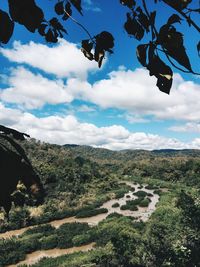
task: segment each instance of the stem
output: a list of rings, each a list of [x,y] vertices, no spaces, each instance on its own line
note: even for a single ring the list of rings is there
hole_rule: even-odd
[[[165,4],[167,5],[174,9],[175,10],[177,11],[175,12],[177,12],[183,16],[187,21],[189,23],[199,32],[200,32],[200,28],[191,18],[186,15],[186,13],[185,13],[181,10],[176,9],[171,6],[169,4]]]
[[[89,37],[89,39],[93,42],[91,43],[95,43],[92,36],[91,35],[87,29],[80,23],[75,19],[65,10],[64,11],[64,12],[70,19],[84,30]]]
[[[200,73],[197,73],[193,71],[189,71],[188,69],[188,71],[181,68],[175,65],[173,61],[171,59],[169,55],[168,55],[166,50],[162,47],[162,50],[161,50],[157,48],[158,50],[164,52],[164,53],[166,56],[168,60],[171,64],[172,66],[181,71],[185,73],[191,73],[196,75],[200,75]]]
[[[146,4],[145,0],[142,0],[142,5],[143,3],[144,10],[149,20],[151,19],[151,17]],[[153,34],[156,36],[158,36],[158,33],[156,28],[154,24],[153,26],[151,23],[152,40],[153,42],[154,37],[153,39]]]

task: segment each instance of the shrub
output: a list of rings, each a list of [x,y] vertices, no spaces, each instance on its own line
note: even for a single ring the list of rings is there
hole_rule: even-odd
[[[115,208],[119,207],[121,205],[117,202],[113,204],[112,207]]]
[[[41,242],[41,249],[47,250],[50,249],[56,248],[58,244],[57,237],[57,235],[53,234],[55,235],[47,236],[49,237],[44,237],[40,240]]]
[[[107,213],[108,211],[108,209],[104,208],[99,208],[101,209],[95,209],[87,210],[79,211],[81,212],[77,213],[76,218],[81,218],[90,217],[100,214]]]
[[[138,191],[133,194],[139,197],[143,197],[143,198],[147,196],[147,193],[146,192],[141,190],[142,191]]]
[[[141,207],[148,207],[148,206],[150,202],[151,201],[147,198],[143,200],[142,200],[139,205]]]

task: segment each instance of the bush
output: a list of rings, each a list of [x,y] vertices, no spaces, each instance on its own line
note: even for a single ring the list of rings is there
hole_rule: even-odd
[[[158,189],[156,190],[154,190],[154,194],[156,194],[160,196],[162,193],[162,191]]]
[[[55,228],[49,224],[45,224],[47,225],[42,225],[35,227],[29,229],[24,232],[22,236],[31,235],[39,233],[42,233],[44,235],[48,235],[54,232]]]
[[[50,249],[56,248],[58,244],[57,237],[57,235],[53,234],[55,235],[53,235],[46,237],[45,237],[40,240],[41,242],[41,249],[47,250]]]
[[[115,208],[119,207],[121,205],[117,202],[113,204],[112,207]]]
[[[76,218],[83,218],[90,217],[100,214],[107,213],[108,211],[108,209],[104,208],[100,208],[100,209],[84,210],[77,213]]]
[[[141,190],[142,191],[138,191],[135,193],[133,194],[139,197],[143,197],[143,198],[147,196],[147,193],[146,192]]]
[[[148,206],[150,202],[151,201],[147,198],[143,200],[142,200],[139,205],[141,207],[148,207]]]
[[[152,185],[148,185],[144,187],[147,189],[150,190],[158,189],[159,187]]]

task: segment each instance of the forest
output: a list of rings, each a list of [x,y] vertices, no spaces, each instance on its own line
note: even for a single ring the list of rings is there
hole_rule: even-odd
[[[153,266],[175,266],[179,267],[200,266],[200,227],[199,176],[200,152],[196,150],[166,150],[150,151],[134,150],[114,151],[86,146],[68,145],[61,146],[44,143],[32,139],[21,142],[30,159],[32,164],[39,174],[45,189],[45,202],[36,208],[34,202],[28,194],[23,184],[19,183],[11,198],[13,202],[9,222],[4,218],[2,209],[0,225],[0,231],[3,232],[32,226],[18,236],[0,239],[0,266],[6,266],[17,263],[25,259],[27,254],[37,251],[53,249],[65,249],[95,243],[95,248],[86,252],[78,252],[54,258],[45,258],[33,265],[38,267],[45,266],[114,266],[138,267]],[[159,195],[159,201],[156,205],[156,209],[146,222],[129,216],[124,216],[116,212],[110,214],[106,217],[107,209],[101,207],[106,201],[119,199],[132,190],[137,199],[131,200],[127,199],[126,204],[120,207],[121,211],[145,209],[151,201],[152,194],[144,192],[144,187]],[[60,220],[74,216],[79,219],[99,215],[105,214],[105,218],[92,228],[88,223],[80,222],[64,223],[57,228],[50,223],[54,220]],[[123,181],[129,181],[139,185],[139,191],[135,193],[133,189]],[[118,204],[114,203],[113,207],[117,209]]]

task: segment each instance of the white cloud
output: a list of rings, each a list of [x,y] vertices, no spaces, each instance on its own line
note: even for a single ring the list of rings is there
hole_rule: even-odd
[[[125,117],[130,123],[141,122],[141,123],[148,122],[147,115],[153,119],[162,120],[181,120],[191,122],[198,122],[200,119],[200,111],[199,107],[200,97],[200,84],[183,80],[179,74],[175,75],[173,87],[169,96],[159,91],[155,84],[155,79],[149,76],[148,72],[143,69],[137,69],[133,71],[122,69],[110,73],[108,79],[104,79],[91,84],[85,80],[81,80],[77,78],[69,78],[66,83],[61,79],[57,79],[51,80],[42,76],[41,74],[35,74],[23,67],[13,68],[10,75],[7,78],[8,87],[0,92],[0,99],[8,103],[16,103],[29,109],[42,107],[46,103],[50,104],[69,103],[76,99],[86,101],[96,105],[104,109],[110,108],[114,108],[126,111],[127,115]],[[83,106],[83,111],[92,111],[90,108]]]
[[[92,0],[83,0],[83,9],[88,10],[90,10],[96,12],[101,12],[101,9],[99,7],[95,6],[94,5],[92,2]]]
[[[0,91],[0,99],[5,102],[18,104],[25,107],[29,109],[39,108],[46,104],[55,104],[72,102],[73,98],[67,89],[62,80],[50,80],[46,78],[39,74],[34,74],[28,70],[22,67],[17,68],[12,70],[10,76],[7,77],[7,82],[10,87]]]
[[[189,122],[187,123],[182,125],[178,125],[170,127],[169,130],[171,130],[177,132],[187,132],[200,133],[200,124],[199,122],[195,123],[197,122]]]
[[[176,74],[174,79],[173,87],[169,96],[159,91],[155,84],[156,84],[155,78],[149,76],[148,72],[143,69],[136,69],[135,71],[127,70],[129,71],[123,70],[114,71],[110,73],[108,79],[103,79],[96,82],[92,85],[85,81],[81,81],[76,79],[70,79],[68,82],[68,87],[75,98],[86,100],[91,102],[103,108],[115,108],[125,110],[141,119],[145,116],[152,116],[157,119],[164,119],[183,120],[194,121],[199,120],[200,116],[199,101],[200,103],[200,85],[191,81],[186,81],[182,79],[180,75]]]
[[[200,138],[195,139],[189,143],[185,143],[173,138],[166,138],[158,135],[139,132],[131,132],[121,125],[115,125],[104,127],[98,127],[90,123],[81,123],[74,115],[60,116],[51,116],[39,118],[29,113],[13,109],[7,108],[0,102],[0,124],[4,124],[6,126],[12,127],[20,131],[26,132],[35,138],[46,142],[58,144],[72,144],[89,145],[97,147],[102,147],[114,150],[129,149],[148,149],[146,150],[171,148],[175,149],[192,148],[200,148]]]
[[[84,57],[82,53],[76,44],[71,43],[63,39],[61,39],[58,44],[52,47],[43,44],[31,42],[28,44],[22,44],[18,41],[15,41],[12,49],[6,48],[0,48],[0,53],[11,61],[19,63],[26,64],[39,69],[47,73],[53,74],[60,78],[73,77],[77,77],[80,79],[85,79],[89,71],[96,70],[98,69],[96,62],[90,61]]]
[[[92,112],[96,111],[95,108],[92,107],[84,104],[84,105],[79,106],[78,109],[79,112]]]

